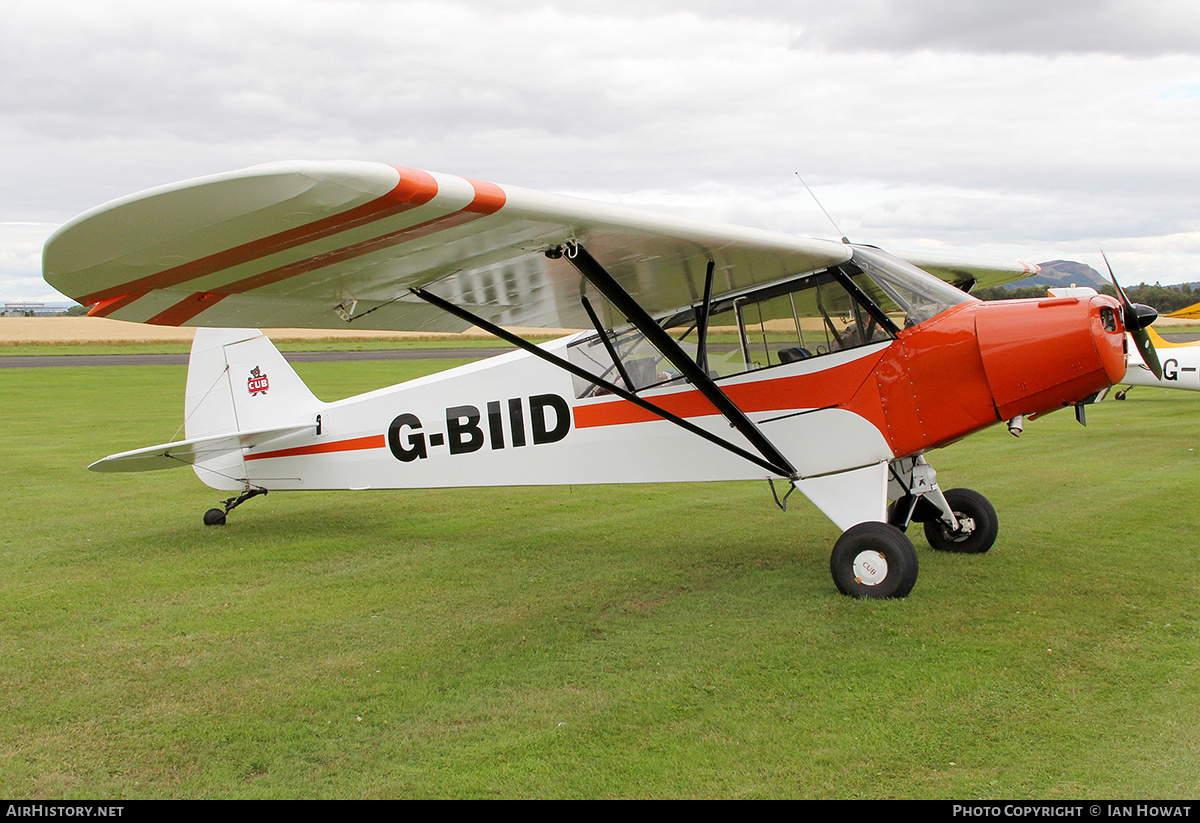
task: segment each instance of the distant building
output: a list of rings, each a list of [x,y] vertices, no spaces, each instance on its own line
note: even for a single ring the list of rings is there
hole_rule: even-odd
[[[67,302],[63,303],[17,302],[5,302],[0,313],[0,317],[36,317],[57,316],[65,313],[76,304]]]

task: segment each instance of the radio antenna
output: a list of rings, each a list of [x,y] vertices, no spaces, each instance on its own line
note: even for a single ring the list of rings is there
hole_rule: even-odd
[[[834,228],[836,233],[841,236],[841,242],[845,244],[850,244],[850,240],[844,234],[828,212],[824,207],[800,174],[796,172],[797,177]]]

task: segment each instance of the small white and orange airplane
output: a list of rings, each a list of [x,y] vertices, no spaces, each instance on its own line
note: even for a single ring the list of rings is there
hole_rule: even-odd
[[[206,524],[222,524],[233,507],[266,491],[699,481],[763,479],[798,489],[842,530],[829,562],[838,590],[853,597],[904,597],[917,581],[918,557],[905,529],[916,519],[934,549],[984,553],[997,538],[997,515],[984,496],[967,489],[942,490],[925,454],[1002,421],[1018,432],[1026,416],[1084,403],[1126,374],[1126,331],[1143,338],[1150,317],[1128,302],[1101,295],[984,303],[945,282],[1000,282],[1028,275],[1029,267],[923,262],[928,271],[876,248],[680,219],[458,177],[381,164],[345,161],[277,164],[165,186],[102,205],[60,227],[44,247],[44,277],[104,318],[197,327],[187,379],[184,440],[110,455],[89,467],[98,471],[135,471],[189,465],[206,485],[238,493],[204,515]],[[481,326],[520,350],[330,404],[317,400],[257,327],[299,327],[452,331]],[[535,346],[508,328],[581,328],[587,330]]]

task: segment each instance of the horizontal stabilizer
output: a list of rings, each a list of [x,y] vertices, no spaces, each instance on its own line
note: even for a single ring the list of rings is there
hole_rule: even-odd
[[[124,452],[108,456],[90,465],[89,470],[101,472],[125,472],[158,470],[186,466],[224,454],[239,452],[246,448],[252,448],[292,434],[315,430],[316,421],[282,427],[235,432],[167,443]]]

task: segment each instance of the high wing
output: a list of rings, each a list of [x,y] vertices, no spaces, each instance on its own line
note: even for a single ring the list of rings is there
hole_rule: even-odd
[[[843,243],[656,215],[611,205],[379,163],[336,161],[270,164],[156,188],[96,207],[64,225],[48,241],[42,258],[45,280],[93,310],[92,315],[170,326],[349,328],[457,332],[469,325],[410,293],[422,287],[498,325],[549,328],[588,328],[593,325],[579,298],[590,293],[568,261],[547,257],[546,250],[575,243],[582,244],[650,315],[660,315],[701,301],[709,260],[714,264],[714,295],[734,293],[841,263],[851,256]],[[904,257],[954,285],[992,285],[1026,277],[1037,267],[996,265],[913,254]],[[604,322],[618,325],[625,320],[593,297]]]
[[[982,259],[972,260],[960,257],[946,257],[927,252],[896,253],[902,259],[967,292],[975,288],[989,288],[1021,280],[1037,274],[1040,270],[1039,265],[1021,262],[1005,263]]]
[[[1200,302],[1181,309],[1177,310],[1166,315],[1167,317],[1183,319],[1190,319],[1195,320],[1200,319]]]
[[[581,305],[580,277],[567,260],[547,258],[546,250],[572,243],[583,244],[649,313],[660,314],[701,300],[709,260],[715,263],[714,292],[734,292],[842,263],[852,252],[840,243],[652,215],[599,203],[377,163],[343,161],[273,164],[157,188],[100,206],[67,223],[46,242],[43,273],[48,282],[105,317],[164,325],[460,330],[468,325],[413,296],[409,289],[425,287],[488,320],[507,326],[581,329],[592,325]]]

